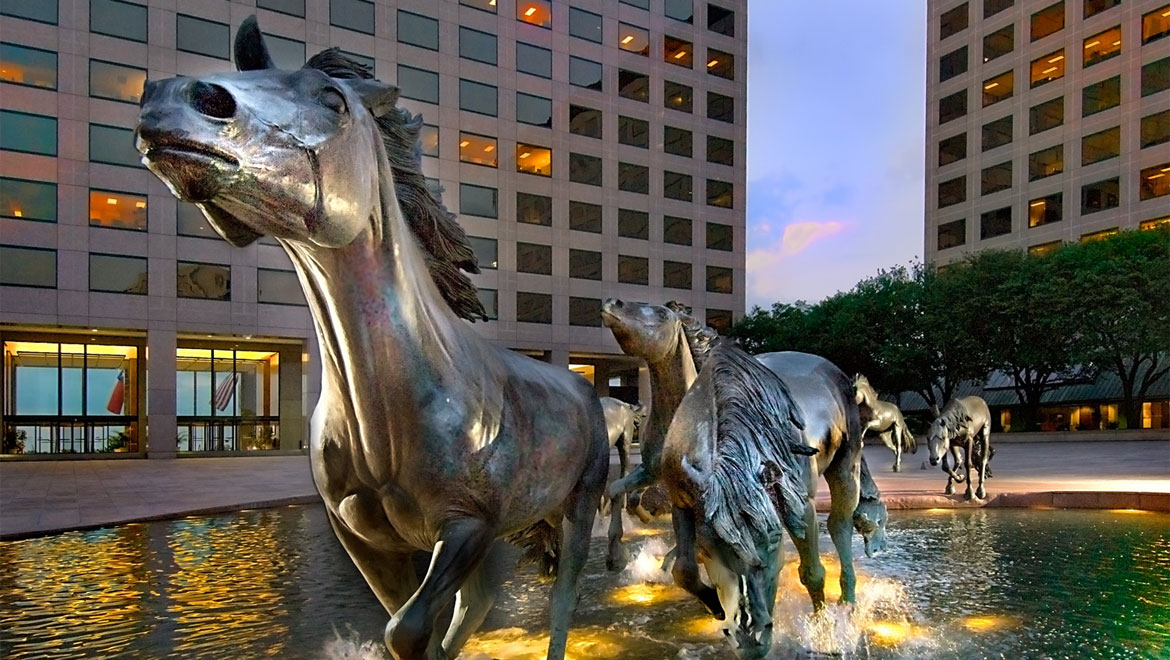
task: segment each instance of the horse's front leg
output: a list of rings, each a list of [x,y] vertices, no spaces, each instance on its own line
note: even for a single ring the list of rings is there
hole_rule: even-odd
[[[964,469],[964,473],[967,484],[965,492],[964,499],[969,500],[974,499],[974,490],[971,475],[973,451],[975,442],[972,435],[969,433],[966,439]]]
[[[831,500],[831,508],[827,523],[828,531],[836,549],[840,563],[840,577],[841,601],[848,603],[856,603],[855,590],[856,579],[853,564],[852,546],[853,516],[860,499],[860,447],[856,456],[846,461],[844,456],[838,456],[824,475],[830,490]],[[815,526],[809,533],[815,533]]]
[[[388,613],[393,615],[408,601],[418,588],[419,581],[412,564],[413,551],[387,552],[375,547],[357,534],[341,519],[331,511],[327,511],[327,516],[336,536],[374,593]],[[339,510],[350,514],[351,522],[358,523],[364,518],[355,518],[353,512],[360,509],[358,496],[349,496]],[[385,534],[397,537],[386,525]],[[363,513],[374,511],[371,505]]]
[[[480,566],[494,539],[494,531],[480,519],[462,518],[445,523],[433,550],[430,567],[418,590],[392,618],[385,630],[384,641],[395,660],[445,660],[446,655],[440,646],[429,645],[437,616]]]
[[[502,542],[495,542],[480,565],[468,578],[459,589],[456,599],[451,622],[442,643],[442,652],[449,658],[456,657],[468,638],[479,628],[495,601],[502,582],[510,575],[513,563],[507,550],[507,545]],[[432,646],[435,639],[432,635]]]
[[[954,483],[956,482],[954,470],[949,467],[947,463],[948,457],[952,456],[949,448],[943,452],[941,459],[941,468],[947,475],[947,482],[944,491],[945,496],[954,494]],[[954,458],[956,470],[958,459]]]
[[[623,492],[610,502],[610,512],[611,516],[608,534],[608,543],[606,563],[607,569],[611,571],[621,571],[629,561],[628,553],[622,542],[623,531],[622,511],[625,505],[626,496]],[[623,478],[627,475],[628,457],[627,444],[629,440],[625,434],[617,440],[616,447],[618,452],[620,469],[619,477]]]
[[[701,581],[696,556],[696,536],[694,514],[692,510],[674,506],[672,510],[672,520],[676,542],[676,556],[671,572],[677,585],[697,597],[715,618],[722,620],[725,614],[716,590]]]
[[[985,486],[985,481],[988,476],[990,457],[990,441],[989,437],[990,433],[989,425],[985,425],[981,433],[980,443],[981,443],[980,454],[980,463],[977,467],[979,474],[980,481],[975,494],[978,499],[985,500],[987,496]]]
[[[892,428],[886,434],[894,441],[892,442],[883,437],[883,442],[892,448],[895,456],[893,468],[893,472],[901,472],[901,457],[902,451],[901,440],[896,428]]]
[[[800,559],[798,574],[801,582],[805,587],[810,597],[815,611],[823,610],[825,598],[824,593],[825,570],[819,556],[819,528],[814,501],[811,497],[804,512],[805,533],[803,538],[799,538],[789,530],[791,538],[798,552]]]

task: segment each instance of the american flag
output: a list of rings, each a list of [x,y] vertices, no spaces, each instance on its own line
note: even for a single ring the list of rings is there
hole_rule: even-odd
[[[223,379],[216,389],[213,402],[216,410],[222,411],[226,409],[231,402],[235,391],[235,386],[239,377],[239,373],[234,373]]]

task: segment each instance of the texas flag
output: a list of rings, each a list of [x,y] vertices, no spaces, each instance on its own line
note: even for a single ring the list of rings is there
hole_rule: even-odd
[[[106,409],[112,414],[118,415],[122,414],[125,398],[125,372],[120,370],[115,384],[113,388],[107,404]]]

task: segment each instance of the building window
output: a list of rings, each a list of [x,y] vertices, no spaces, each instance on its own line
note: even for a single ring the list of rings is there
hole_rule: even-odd
[[[550,99],[519,92],[517,92],[516,101],[516,114],[518,122],[552,129],[552,104]]]
[[[735,80],[735,70],[734,57],[732,54],[710,48],[707,48],[707,61],[706,65],[708,73],[712,75],[730,80]]]
[[[423,124],[420,129],[419,136],[419,142],[422,155],[439,157],[439,127],[428,124]]]
[[[130,167],[141,167],[141,157],[134,145],[134,135],[132,130],[116,127],[94,124],[89,124],[89,149],[90,161]]]
[[[663,286],[667,288],[689,290],[692,288],[692,267],[690,263],[670,261],[670,260],[663,261]]]
[[[569,277],[574,278],[594,280],[600,281],[602,277],[602,253],[593,251],[569,249]]]
[[[1139,176],[1140,194],[1140,200],[1145,201],[1170,194],[1170,161],[1155,166],[1142,169]]]
[[[1014,71],[1009,71],[984,81],[983,86],[982,103],[983,107],[989,106],[1012,97],[1014,84]]]
[[[1028,249],[1028,255],[1032,257],[1042,257],[1053,252],[1061,246],[1062,242],[1059,240],[1055,240],[1031,246]]]
[[[494,188],[464,183],[459,183],[459,210],[461,214],[492,218],[498,218],[498,190]]]
[[[57,122],[56,118],[8,110],[0,110],[0,145],[0,149],[19,152],[51,156],[57,156]]]
[[[603,43],[602,19],[601,15],[573,7],[569,7],[569,34],[573,36],[597,43]]]
[[[602,302],[600,299],[576,297],[570,296],[569,301],[569,324],[573,326],[598,327],[602,326],[601,313],[601,306]]]
[[[984,0],[983,5],[983,18],[986,19],[1014,5],[1014,0]]]
[[[592,156],[569,152],[569,180],[573,182],[596,186],[603,186],[602,162],[600,158]]]
[[[459,31],[459,47],[460,57],[493,65],[497,64],[498,58],[497,37],[493,34],[460,26]]]
[[[1062,192],[1029,201],[1029,227],[1035,227],[1062,221]]]
[[[1121,0],[1084,0],[1083,13],[1083,18],[1088,18],[1099,13],[1120,5]]]
[[[331,25],[371,35],[375,34],[375,18],[374,3],[366,0],[329,0]]]
[[[938,147],[938,164],[940,167],[966,158],[967,152],[967,133],[962,133],[940,141]]]
[[[178,261],[177,266],[176,295],[180,298],[187,298],[229,301],[231,288],[231,268],[227,265]]]
[[[987,35],[983,38],[983,60],[985,63],[1010,53],[1014,48],[1014,23],[993,32]]]
[[[494,168],[498,166],[497,138],[464,132],[460,132],[459,148],[460,161]]]
[[[1170,88],[1170,56],[1143,65],[1141,71],[1141,97],[1152,95]]]
[[[967,28],[968,26],[968,4],[964,3],[944,13],[940,16],[939,39],[943,40]]]
[[[941,98],[939,102],[938,117],[940,125],[962,117],[967,114],[967,90],[965,89]]]
[[[645,212],[628,209],[619,209],[618,216],[618,236],[626,238],[633,238],[643,240],[649,240],[649,214]]]
[[[460,109],[471,112],[496,117],[498,112],[497,87],[465,79],[459,79],[459,91]]]
[[[618,0],[623,4],[633,6],[645,10],[650,10],[650,0]]]
[[[1170,5],[1166,5],[1142,15],[1142,45],[1146,44],[1158,39],[1165,37],[1170,34]]]
[[[569,201],[569,229],[574,230],[601,234],[603,229],[602,209],[600,205],[576,201]]]
[[[708,29],[714,32],[730,37],[735,37],[735,15],[733,11],[714,5],[708,3]]]
[[[649,263],[647,258],[634,256],[623,255],[619,255],[618,260],[618,281],[622,283],[640,285],[649,285]]]
[[[710,308],[706,310],[706,324],[720,334],[725,335],[730,331],[733,324],[732,312],[729,310],[723,310]]]
[[[618,186],[621,191],[645,194],[649,194],[649,168],[645,166],[622,162],[618,162]]]
[[[664,38],[663,45],[664,43],[663,57],[666,62],[678,66],[688,68],[693,68],[694,56],[694,48],[691,42],[667,35]]]
[[[1081,190],[1081,216],[1120,206],[1120,196],[1119,177],[1084,185]]]
[[[957,76],[967,72],[968,68],[968,47],[965,45],[942,56],[939,60],[939,82],[943,82]]]
[[[176,220],[176,233],[181,236],[218,239],[219,235],[210,225],[201,209],[194,204],[179,201],[177,205]]]
[[[1142,221],[1139,226],[1141,231],[1149,231],[1170,229],[1170,216],[1163,217]]]
[[[649,35],[648,31],[642,28],[625,23],[619,23],[619,40],[618,45],[620,49],[640,55],[648,57],[650,52],[649,43]]]
[[[649,124],[647,121],[625,116],[619,116],[618,135],[620,145],[621,144],[647,149],[649,146]]]
[[[693,113],[693,89],[689,86],[667,80],[664,83],[664,107],[688,113]]]
[[[439,28],[437,19],[398,9],[397,14],[397,38],[398,42],[412,45],[431,50],[439,51]],[[460,28],[460,55],[466,57],[463,52],[463,33],[464,28]]]
[[[1082,137],[1081,147],[1082,157],[1082,167],[1119,156],[1120,152],[1120,127],[1116,127]]]
[[[1141,118],[1140,127],[1140,148],[1146,148],[1170,141],[1170,109]]]
[[[689,202],[693,201],[693,180],[692,176],[687,174],[669,171],[664,171],[664,195],[666,198]]]
[[[1084,40],[1083,63],[1084,68],[1119,55],[1121,51],[1121,30],[1119,25],[1110,29],[1092,36]]]
[[[304,0],[257,0],[257,7],[303,18],[305,15],[305,4]]]
[[[576,105],[569,105],[569,133],[598,139],[602,139],[602,114],[600,110]]]
[[[179,452],[235,450],[269,450],[279,448],[280,354],[270,348],[246,350],[216,348],[188,347],[181,341],[176,351],[175,400],[178,427],[177,438]]]
[[[305,44],[300,41],[270,34],[264,34],[265,42],[271,57],[278,69],[293,71],[301,67],[306,62],[305,51]]]
[[[525,292],[521,291],[516,293],[516,320],[520,322],[548,324],[552,324],[552,298],[550,294]]]
[[[1119,232],[1117,227],[1111,228],[1094,232],[1083,234],[1080,239],[1080,243],[1088,243],[1101,241],[1116,235]]]
[[[477,297],[483,307],[488,320],[498,320],[498,291],[495,289],[487,289],[481,288],[477,290]]]
[[[1007,116],[983,125],[982,130],[982,151],[987,151],[1011,142],[1013,138],[1013,115]]]
[[[368,72],[372,75],[376,75],[376,63],[374,59],[365,55],[343,50],[340,52],[346,57],[365,67]]]
[[[706,202],[708,206],[714,206],[724,208],[733,208],[733,184],[729,182],[713,179],[706,179]]]
[[[1035,41],[1064,29],[1065,13],[1064,0],[1047,7],[1031,15],[1030,26],[1031,41]]]
[[[550,148],[524,143],[517,143],[516,149],[517,165],[517,171],[524,173],[547,177],[551,177],[551,164],[552,158]]]
[[[1058,174],[1063,173],[1063,144],[1058,144],[1052,147],[1031,153],[1029,157],[1029,181],[1034,181]]]
[[[51,51],[5,43],[0,43],[0,82],[9,83],[52,90],[57,89],[57,53]]]
[[[693,0],[664,0],[664,12],[667,17],[689,24],[693,23]]]
[[[519,0],[516,4],[516,14],[517,20],[544,28],[551,28],[551,3],[547,0]]]
[[[663,241],[669,244],[689,246],[692,245],[692,221],[687,218],[666,215],[663,219]]]
[[[1012,161],[1006,161],[1006,162],[983,169],[981,173],[981,195],[987,195],[1012,188]]]
[[[516,218],[518,222],[544,226],[552,226],[552,197],[521,192],[517,192],[516,203]]]
[[[582,58],[570,56],[569,80],[572,85],[598,91],[603,91],[603,70],[601,64]]]
[[[1005,207],[987,212],[981,214],[981,225],[980,230],[981,240],[992,238],[1012,232],[1011,221],[1011,207]]]
[[[55,183],[35,181],[4,177],[0,177],[0,217],[15,218],[32,221],[57,223],[57,187]]]
[[[56,1],[46,1],[44,2],[6,2],[0,5],[0,15],[10,16],[54,25],[58,24],[58,9]]]
[[[619,68],[618,75],[618,90],[621,97],[649,103],[649,77],[645,74],[640,73]]]
[[[89,291],[143,295],[147,294],[148,259],[141,257],[131,257],[91,253],[89,257]]]
[[[941,250],[964,245],[966,241],[966,223],[965,219],[959,219],[951,222],[940,224],[937,229],[937,249]]]
[[[517,41],[516,46],[516,55],[517,71],[544,78],[552,78],[552,57],[551,50]]]
[[[516,247],[517,272],[547,275],[552,275],[552,250],[550,246],[523,242],[517,242]]]
[[[1065,68],[1065,59],[1064,50],[1061,49],[1032,61],[1030,67],[1030,75],[1031,87],[1035,88],[1064,76]]]
[[[711,135],[707,135],[707,161],[714,163],[730,166],[734,166],[734,141]]]
[[[57,284],[57,250],[0,245],[0,285],[45,288],[56,288]]]
[[[1064,97],[1058,97],[1032,107],[1029,111],[1029,134],[1034,135],[1063,125]]]
[[[706,291],[713,293],[722,293],[729,294],[733,293],[733,272],[731,268],[707,265],[706,270]]]
[[[718,223],[706,222],[706,248],[723,251],[733,251],[733,227]]]
[[[148,42],[148,14],[146,6],[115,0],[90,0],[90,31],[96,33],[144,43]],[[28,4],[50,4],[48,1]],[[8,12],[7,5],[20,3],[5,3]]]
[[[229,25],[185,15],[179,13],[176,18],[176,48],[181,51],[227,60],[230,59],[230,38]]]
[[[103,190],[89,190],[89,218],[91,226],[142,231],[147,229],[147,196]]]
[[[943,208],[964,202],[966,198],[966,176],[961,176],[939,183],[938,186],[938,208]]]
[[[436,73],[399,64],[397,70],[397,85],[401,94],[405,98],[417,100],[438,105],[440,96],[439,89],[439,77]]]
[[[1082,89],[1082,116],[1088,116],[1117,106],[1120,102],[1120,76],[1116,76],[1088,86]]]
[[[477,263],[480,268],[494,270],[498,269],[498,243],[496,239],[472,236],[468,236],[469,243],[476,257]]]
[[[734,98],[709,91],[707,94],[707,118],[734,124],[735,113],[734,106]]]
[[[664,126],[663,151],[669,154],[690,158],[693,153],[693,135],[691,131],[671,126]]]

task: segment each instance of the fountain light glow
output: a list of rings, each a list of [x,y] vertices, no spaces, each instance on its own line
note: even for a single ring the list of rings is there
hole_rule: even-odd
[[[662,584],[655,584],[637,583],[618,588],[610,595],[610,600],[616,604],[635,604],[644,605],[665,600],[677,600],[682,598],[687,594],[680,589]]]
[[[1111,509],[1110,512],[1117,514],[1147,514],[1151,512],[1143,509],[1123,508],[1125,509]]]
[[[534,635],[531,631],[513,627],[500,629],[475,635],[465,646],[460,656],[474,660],[502,659],[507,660],[544,660],[549,640],[547,634]],[[620,633],[597,627],[583,627],[570,630],[565,660],[616,660],[623,657],[625,650]]]
[[[1013,627],[1017,621],[1012,617],[1000,615],[986,615],[984,616],[972,616],[962,619],[961,623],[968,631],[980,633]]]
[[[875,621],[870,624],[868,629],[874,642],[880,645],[890,647],[897,646],[912,638],[922,634],[922,629],[907,622],[881,621]]]

